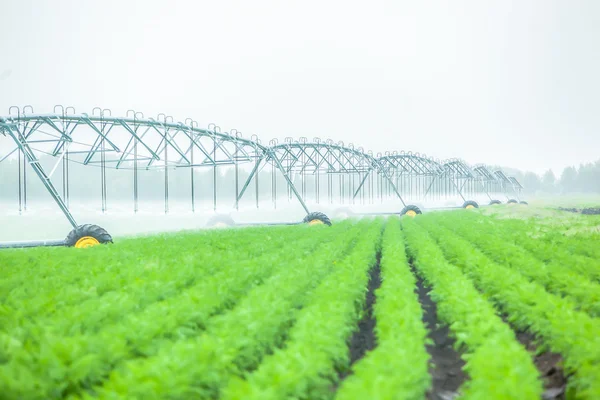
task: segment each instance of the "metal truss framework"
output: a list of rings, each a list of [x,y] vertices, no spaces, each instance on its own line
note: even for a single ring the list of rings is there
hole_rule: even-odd
[[[374,158],[371,152],[365,153],[363,148],[355,148],[351,142],[347,146],[342,142],[335,143],[331,140],[323,141],[319,138],[315,138],[310,143],[306,137],[301,137],[297,142],[288,137],[282,145],[275,140],[270,143],[271,147],[266,155],[266,162],[274,162],[281,165],[287,177],[297,173],[301,178],[302,198],[306,198],[306,175],[314,175],[315,193],[316,204],[320,199],[320,175],[324,173],[327,177],[327,196],[331,203],[333,199],[333,184],[334,176],[337,176],[340,201],[343,202],[346,194],[348,195],[348,200],[353,202],[356,197],[360,195],[362,200],[366,196],[372,201],[375,194],[374,184],[377,179],[377,191],[381,191],[384,182],[401,202],[406,205],[388,170],[382,169],[378,159]]]
[[[320,201],[320,174],[326,174],[328,200],[333,200],[333,179],[337,176],[340,199],[368,198],[372,203],[375,196],[382,199],[386,195],[397,198],[406,206],[402,194],[426,196],[432,191],[440,196],[448,196],[453,190],[465,200],[463,193],[465,186],[474,192],[473,182],[480,182],[482,191],[489,195],[490,190],[512,188],[515,194],[523,188],[514,177],[509,178],[501,171],[491,172],[486,166],[478,166],[472,169],[462,161],[454,159],[443,163],[418,153],[404,152],[380,153],[376,156],[352,145],[315,138],[311,141],[304,137],[296,141],[289,137],[281,144],[274,140],[265,147],[254,134],[251,139],[243,138],[239,131],[222,132],[218,126],[212,124],[206,129],[199,128],[197,122],[189,118],[182,122],[174,122],[172,117],[161,114],[155,119],[146,117],[141,113],[130,110],[125,117],[112,117],[110,110],[95,108],[91,114],[76,114],[72,107],[56,106],[53,114],[34,114],[30,106],[21,109],[12,106],[7,117],[0,117],[0,134],[12,138],[16,146],[0,157],[0,163],[17,153],[19,160],[19,208],[23,200],[26,206],[26,186],[21,184],[21,155],[24,155],[23,165],[29,164],[73,226],[78,226],[69,210],[68,166],[71,162],[101,167],[102,209],[106,208],[106,168],[132,170],[134,182],[134,212],[138,209],[137,175],[139,170],[164,170],[165,196],[165,212],[168,212],[169,170],[175,168],[189,168],[192,210],[195,210],[194,187],[194,171],[196,167],[213,168],[213,203],[216,210],[217,194],[217,167],[227,165],[235,167],[235,208],[254,179],[258,206],[258,173],[267,165],[271,166],[273,175],[272,190],[276,198],[275,172],[281,173],[286,181],[289,197],[295,196],[307,213],[306,196],[307,176],[314,176],[316,203]],[[240,188],[238,166],[244,164],[254,164],[249,176]],[[61,163],[63,178],[62,197],[53,183],[52,177]],[[48,171],[40,162],[41,154],[55,157],[55,163]],[[297,190],[294,176],[299,176],[301,189]],[[26,171],[23,166],[22,172],[24,180]]]

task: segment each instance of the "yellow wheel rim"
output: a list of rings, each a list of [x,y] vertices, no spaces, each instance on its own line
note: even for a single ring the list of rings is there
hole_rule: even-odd
[[[467,209],[471,209],[476,208],[472,205],[470,204],[465,207]]]
[[[308,224],[309,225],[317,225],[324,224],[324,222],[318,219],[313,219],[315,220],[311,220]]]
[[[100,242],[96,239],[90,236],[86,236],[81,238],[76,242],[74,247],[79,248],[85,248],[95,246],[100,244]]]
[[[414,217],[418,214],[413,210],[408,210],[410,211],[407,211],[404,215],[412,217]]]
[[[214,224],[214,227],[219,228],[223,228],[228,227],[228,225],[222,222],[216,222],[218,223]]]

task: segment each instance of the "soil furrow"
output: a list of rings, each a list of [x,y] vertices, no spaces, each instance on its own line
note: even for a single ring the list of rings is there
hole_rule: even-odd
[[[458,395],[457,391],[467,378],[466,375],[462,369],[465,364],[460,355],[453,347],[455,340],[449,334],[449,330],[448,326],[438,321],[436,304],[429,295],[429,290],[424,286],[424,282],[416,272],[411,261],[411,268],[417,279],[417,290],[420,304],[423,310],[423,321],[426,325],[429,332],[428,336],[434,343],[426,346],[427,350],[431,357],[430,373],[432,378],[432,386],[427,395],[427,400],[447,400],[454,399]]]
[[[350,362],[350,366],[347,370],[340,373],[339,378],[338,387],[342,380],[349,376],[352,372],[351,368],[353,364],[363,358],[367,351],[373,350],[376,346],[376,337],[374,328],[376,323],[374,312],[374,305],[376,300],[375,291],[381,286],[380,268],[381,252],[377,252],[375,265],[370,269],[370,276],[364,309],[364,315],[358,324],[358,328],[351,337],[349,344]]]
[[[509,321],[506,314],[502,314],[502,320],[512,328],[517,339],[530,353],[535,366],[538,370],[544,385],[544,391],[542,400],[564,400],[567,380],[562,367],[563,358],[560,354],[549,351],[538,353],[535,335],[530,332],[525,331],[521,331],[515,328]]]
[[[567,380],[563,372],[562,365],[562,355],[548,351],[538,354],[534,335],[528,332],[516,332],[516,336],[520,343],[524,345],[531,354],[535,365],[539,372],[544,384],[544,389],[543,400],[564,400]]]
[[[585,208],[581,209],[573,208],[567,208],[559,207],[558,210],[567,212],[578,213],[585,215],[599,215],[600,213],[600,208]]]

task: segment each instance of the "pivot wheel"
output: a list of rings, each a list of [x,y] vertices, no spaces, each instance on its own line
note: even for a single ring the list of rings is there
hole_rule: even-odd
[[[216,215],[209,219],[206,226],[208,227],[221,228],[230,227],[235,226],[235,221],[228,215]]]
[[[400,213],[401,217],[405,215],[410,217],[414,217],[417,215],[422,214],[421,210],[417,206],[413,205],[408,205],[404,207]]]
[[[490,203],[490,205],[497,205],[502,204],[501,201],[497,200],[492,200]]]
[[[65,240],[65,245],[70,247],[81,248],[86,248],[102,244],[113,243],[111,235],[104,229],[96,225],[89,224],[85,224],[77,227],[70,232]]]
[[[520,204],[524,205],[528,205],[528,202],[524,201],[520,201]]]
[[[309,225],[326,225],[330,226],[332,225],[330,220],[328,216],[323,213],[319,212],[311,212],[303,219],[302,223],[306,223]]]
[[[479,206],[477,202],[469,200],[470,201],[465,201],[465,202],[462,207],[462,208],[467,209],[472,209],[479,208]]]
[[[514,199],[509,199],[507,202],[507,204],[518,204],[518,201]]]

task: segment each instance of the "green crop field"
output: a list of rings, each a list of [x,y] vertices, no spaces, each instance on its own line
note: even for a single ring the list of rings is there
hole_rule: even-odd
[[[116,240],[114,244],[85,249],[41,248],[0,251],[0,399],[452,399],[600,399],[600,216],[561,212],[540,207],[501,206],[489,209],[426,213],[413,218],[370,218],[335,221],[333,225],[260,227],[175,233]]]

